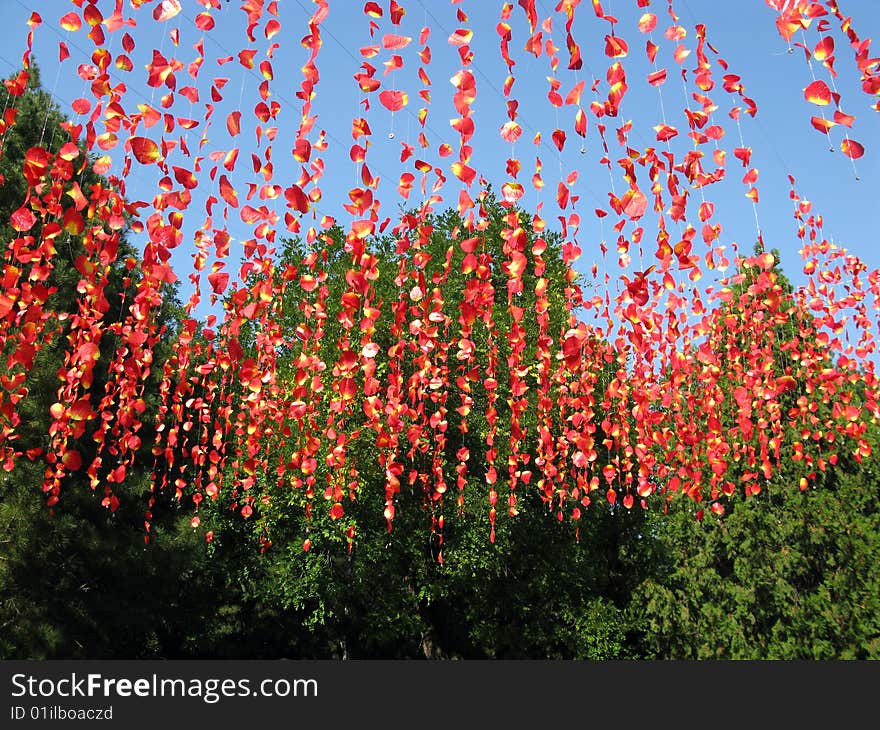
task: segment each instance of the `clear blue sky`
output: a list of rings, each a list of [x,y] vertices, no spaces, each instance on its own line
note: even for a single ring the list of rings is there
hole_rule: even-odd
[[[386,15],[372,40],[362,0],[332,0],[317,65],[321,75],[314,104],[318,129],[326,129],[329,143],[320,212],[332,214],[343,224],[351,218],[339,206],[358,179],[356,165],[349,160],[351,118],[362,114],[361,95],[352,77],[364,60],[357,49],[381,42],[383,33],[394,32],[414,38],[403,51],[404,67],[385,77],[382,63],[393,54],[386,49],[370,60],[383,87],[408,90],[411,103],[392,118],[373,95],[368,117],[374,136],[366,159],[373,173],[382,177],[380,218],[396,216],[401,202],[395,191],[399,175],[419,156],[447,168],[443,205],[455,205],[461,185],[447,169],[454,156],[444,160],[435,154],[442,141],[458,148],[458,135],[450,128],[452,87],[448,80],[460,66],[458,56],[446,37],[459,26],[472,29],[477,90],[473,166],[498,188],[505,180],[505,159],[513,153],[523,162],[524,207],[543,201],[545,218],[556,224],[555,189],[559,177],[577,169],[582,256],[576,266],[586,272],[599,258],[599,241],[615,239],[613,215],[601,221],[592,214],[595,207],[608,208],[608,192],[613,185],[619,195],[627,188],[616,166],[613,180],[599,162],[601,145],[591,113],[584,154],[573,128],[573,106],[557,110],[547,101],[549,66],[546,54],[536,58],[523,49],[529,31],[521,8],[513,8],[511,52],[516,64],[512,98],[518,99],[523,135],[513,148],[498,136],[506,117],[502,89],[507,71],[500,55],[496,30],[502,3],[488,1],[400,0],[407,12],[399,29],[389,25],[387,0],[380,2]],[[857,117],[851,135],[865,146],[866,154],[854,165],[810,125],[809,118],[820,110],[804,100],[803,89],[813,78],[800,48],[791,53],[774,26],[774,14],[762,0],[675,0],[680,23],[687,31],[686,46],[695,48],[694,24],[706,23],[709,40],[758,105],[758,119],[743,117],[742,132],[760,173],[758,217],[767,245],[781,250],[786,271],[798,282],[799,259],[787,175],[795,175],[801,191],[825,217],[825,233],[875,267],[880,263],[876,209],[880,177],[880,116],[870,108],[873,100],[860,90],[852,53],[833,21],[842,110]],[[151,19],[154,2],[135,12],[125,0],[124,15],[137,17],[133,72],[116,76],[128,85],[127,107],[147,101],[158,108],[161,91],[147,87],[144,67],[154,47],[187,63],[196,57],[191,45],[203,35],[207,59],[199,77],[200,103],[192,105],[179,96],[172,111],[181,117],[203,118],[208,86],[215,76],[228,79],[202,154],[233,147],[224,123],[229,110],[242,108],[241,154],[233,180],[242,199],[248,182],[263,182],[251,167],[250,150],[254,142],[252,109],[258,98],[259,71],[244,69],[237,60],[219,67],[215,60],[254,47],[259,62],[269,44],[259,29],[256,42],[247,42],[241,2],[225,2],[213,14],[217,27],[203,34],[191,21],[203,8],[194,0],[183,0],[183,13],[161,25]],[[607,120],[614,161],[624,153],[614,142],[614,127],[632,119],[631,145],[637,149],[659,144],[652,128],[663,120],[660,94],[644,80],[651,69],[644,52],[646,38],[636,27],[639,14],[653,10],[660,22],[652,37],[661,48],[656,64],[671,71],[661,95],[667,121],[683,132],[672,146],[678,155],[690,148],[683,111],[687,97],[671,53],[675,45],[662,36],[671,23],[663,0],[639,10],[633,0],[602,0],[605,12],[618,18],[616,33],[630,43],[629,56],[623,60],[630,88],[617,119]],[[66,111],[74,98],[90,95],[76,68],[94,48],[85,31],[70,34],[59,27],[58,18],[76,6],[63,0],[5,0],[0,7],[6,41],[0,51],[0,72],[7,76],[19,64],[31,9],[39,11],[45,23],[36,33],[35,48],[45,85]],[[295,97],[307,53],[300,45],[313,6],[306,0],[279,0],[282,31],[271,40],[281,44],[273,59],[272,97],[282,104],[274,148],[275,182],[285,187],[297,173],[290,157],[301,102]],[[723,71],[710,51],[717,86],[710,94],[720,108],[712,119],[727,130],[721,145],[728,150],[728,180],[705,191],[723,225],[722,243],[750,251],[755,237],[755,219],[732,148],[739,145],[737,127],[725,115],[735,100],[719,88]],[[563,96],[580,79],[588,81],[583,104],[590,104],[590,80],[601,77],[600,92],[606,94],[604,39],[610,25],[596,18],[588,0],[578,6],[573,32],[584,53],[585,66],[578,76],[566,69],[564,16],[553,12],[555,1],[537,0],[538,20],[554,15],[552,39],[560,49],[559,79]],[[402,165],[399,159],[403,141],[417,146],[418,77],[419,30],[430,25],[432,101],[425,131],[431,147]],[[205,176],[186,215],[186,245],[174,255],[186,299],[192,232],[204,221],[203,195],[217,190]],[[880,4],[874,0],[839,0],[861,38],[880,38]],[[160,174],[156,168],[133,165],[129,196],[151,199]],[[540,194],[529,183],[537,154],[542,160],[546,186]],[[556,125],[565,129],[569,139],[561,155],[549,139]],[[653,226],[646,217],[645,265],[651,264]],[[58,40],[67,41],[72,58],[58,65]],[[247,229],[231,217],[228,225],[233,237],[248,237]],[[107,36],[113,56],[121,51],[121,32]],[[202,131],[199,126],[186,134],[193,153]],[[179,27],[180,44],[175,48],[167,33]],[[191,160],[179,155],[168,163],[191,167]],[[179,86],[193,83],[184,70],[178,72]],[[458,8],[470,15],[467,24],[456,21]],[[537,147],[530,140],[539,129],[544,141]],[[693,222],[700,191],[692,191]],[[839,126],[831,132],[836,147],[842,137]],[[827,72],[814,62],[816,75],[827,80]],[[683,67],[693,69],[696,55],[691,53]],[[98,2],[107,16],[114,2]],[[641,186],[648,189],[644,170],[639,170]],[[617,264],[611,256],[606,263],[613,274]],[[234,263],[242,249],[233,247],[231,257]],[[158,139],[158,126],[147,132]]]

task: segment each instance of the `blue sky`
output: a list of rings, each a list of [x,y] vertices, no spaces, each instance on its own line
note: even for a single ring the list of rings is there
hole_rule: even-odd
[[[358,181],[359,167],[349,159],[351,119],[365,113],[354,76],[363,60],[358,50],[393,32],[414,39],[401,53],[404,67],[384,76],[382,63],[393,55],[386,49],[370,60],[383,87],[409,91],[409,106],[391,116],[371,93],[372,107],[365,115],[374,131],[366,162],[379,177],[380,219],[396,216],[402,202],[396,192],[398,178],[420,156],[446,171],[440,208],[456,205],[461,184],[447,169],[456,156],[443,159],[435,153],[444,141],[458,151],[458,134],[450,127],[452,87],[448,81],[461,64],[447,37],[460,26],[472,29],[476,87],[473,166],[498,189],[507,178],[504,161],[512,155],[522,161],[523,206],[530,209],[543,202],[543,217],[558,228],[556,202],[556,181],[576,171],[577,210],[582,220],[577,239],[584,253],[575,266],[586,273],[595,262],[614,274],[618,267],[612,253],[603,261],[599,242],[614,240],[614,217],[596,218],[594,208],[608,209],[608,191],[627,189],[618,166],[611,175],[600,162],[601,144],[592,114],[584,144],[573,131],[574,107],[554,108],[547,99],[551,70],[546,53],[537,58],[523,48],[529,33],[523,11],[515,5],[511,19],[515,82],[510,96],[518,101],[523,134],[513,147],[500,138],[499,127],[508,119],[502,90],[507,72],[497,45],[500,2],[400,0],[407,12],[399,28],[388,23],[387,8],[373,39],[361,0],[334,0],[322,29],[324,44],[316,61],[321,77],[314,102],[315,131],[326,130],[328,143],[318,215],[331,214],[344,224],[352,218],[340,207]],[[803,90],[814,78],[800,48],[791,52],[774,25],[774,14],[762,0],[676,0],[674,6],[687,33],[684,44],[695,48],[694,24],[705,23],[709,40],[758,105],[758,118],[743,117],[741,128],[745,145],[753,148],[752,165],[759,170],[757,216],[767,245],[781,250],[785,271],[797,282],[802,279],[787,174],[796,176],[800,191],[825,218],[825,234],[877,268],[876,190],[880,189],[880,118],[859,86],[852,53],[835,25],[837,83],[844,111],[857,117],[851,136],[863,144],[867,153],[854,164],[809,124],[820,109],[804,100]],[[126,0],[123,14],[137,18],[133,72],[113,76],[127,83],[126,104],[149,103],[159,109],[162,92],[147,86],[144,67],[154,48],[188,63],[196,56],[192,44],[204,36],[206,59],[196,84],[180,70],[179,85],[194,84],[201,90],[200,103],[191,104],[179,95],[171,112],[182,117],[202,119],[211,79],[228,78],[201,153],[242,147],[233,182],[242,191],[264,179],[251,167],[250,152],[257,149],[252,113],[261,76],[236,61],[218,66],[216,60],[255,47],[259,63],[270,44],[259,29],[254,43],[247,40],[240,2],[224,2],[212,12],[216,26],[206,33],[194,27],[193,18],[204,9],[194,0],[183,0],[183,12],[168,22],[156,23],[150,18],[155,2],[134,11]],[[681,155],[690,148],[683,111],[694,85],[683,86],[671,53],[676,44],[662,37],[671,23],[664,0],[639,9],[634,0],[603,0],[604,11],[619,19],[614,31],[630,43],[629,57],[622,59],[630,88],[617,119],[605,119],[614,161],[625,152],[614,141],[614,128],[631,119],[630,146],[666,148],[655,139],[654,126],[665,120],[683,132],[670,147]],[[89,97],[88,86],[76,72],[94,48],[84,29],[74,34],[61,29],[57,19],[77,6],[64,0],[28,3],[7,0],[0,5],[7,41],[0,52],[0,70],[6,76],[19,64],[32,8],[45,20],[34,40],[46,87],[66,111],[75,97]],[[281,32],[270,40],[280,45],[273,57],[272,97],[282,105],[273,152],[274,182],[286,187],[299,173],[290,156],[302,102],[295,97],[307,52],[300,44],[312,6],[308,0],[279,0]],[[723,227],[721,243],[750,253],[756,234],[756,219],[731,148],[739,146],[739,128],[726,116],[735,99],[718,88],[709,93],[720,107],[712,119],[727,132],[719,144],[728,151],[727,180],[704,191]],[[537,0],[538,20],[553,16],[552,39],[560,49],[558,76],[563,96],[579,79],[587,82],[582,103],[589,105],[592,79],[603,79],[598,91],[608,93],[604,78],[610,61],[603,53],[609,23],[596,18],[588,0],[578,7],[572,32],[584,52],[585,67],[577,74],[566,70],[564,16],[554,12],[555,1]],[[205,174],[185,217],[185,241],[173,258],[186,299],[193,233],[205,220],[204,195],[218,191]],[[432,98],[425,131],[430,147],[418,149],[419,32],[430,26]],[[656,65],[671,71],[660,93],[644,79],[653,69],[644,55],[646,37],[637,30],[638,17],[647,10],[657,13],[660,22],[651,37],[660,47]],[[880,4],[870,0],[839,0],[862,39],[880,37]],[[157,168],[134,164],[128,183],[128,196],[150,200],[161,175]],[[230,140],[224,121],[232,109],[242,109],[242,135]],[[645,217],[644,267],[652,262],[653,221]],[[540,156],[546,185],[540,193],[528,183]],[[227,222],[234,241],[251,235],[233,213]],[[550,142],[555,127],[566,129],[568,140],[561,154]],[[416,155],[403,165],[399,160],[403,142],[416,146]],[[72,57],[58,65],[58,41],[67,41]],[[191,168],[193,162],[178,151],[167,162]],[[182,132],[194,150],[203,127]],[[701,191],[693,190],[689,220],[695,221]],[[120,32],[107,37],[114,56],[121,51]],[[710,51],[716,83],[724,72]],[[832,129],[832,144],[839,147],[842,128]],[[178,27],[180,44],[175,47],[168,33]],[[814,62],[816,76],[829,80],[827,72]],[[158,126],[140,133],[159,139]],[[689,70],[695,65],[693,52],[682,65]],[[458,8],[469,16],[466,24],[456,19]],[[114,3],[98,2],[108,16]],[[640,186],[647,188],[644,170],[640,170]],[[233,263],[242,250],[232,245]],[[118,162],[122,145],[111,153]],[[543,142],[531,143],[538,130]]]

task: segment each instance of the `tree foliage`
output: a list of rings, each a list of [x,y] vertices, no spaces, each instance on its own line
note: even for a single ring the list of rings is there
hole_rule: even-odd
[[[802,336],[818,340],[814,319],[795,299],[792,286],[779,267],[779,254],[774,251],[770,294],[780,301],[776,309],[784,314],[764,335],[770,377],[789,379],[787,435],[792,447],[780,456],[780,469],[769,479],[758,478],[747,493],[734,493],[719,515],[681,499],[670,501],[663,512],[652,512],[645,527],[651,535],[655,553],[629,607],[630,615],[643,634],[640,643],[645,657],[693,659],[869,659],[880,657],[880,625],[877,620],[880,555],[880,490],[876,460],[862,458],[860,449],[832,453],[818,444],[821,429],[830,427],[833,410],[863,398],[859,381],[841,381],[812,402],[806,422],[798,424],[799,411],[816,391],[789,355],[791,341]],[[744,272],[722,317],[751,311],[756,296],[763,298],[768,290],[755,287],[758,275],[754,269]],[[862,434],[874,454],[880,432],[874,423]],[[820,347],[816,350],[828,373],[834,373],[831,352]],[[756,480],[747,463],[737,466],[738,480]]]
[[[84,252],[81,235],[66,232],[58,238],[43,284],[51,292],[45,308],[54,315],[32,347],[33,358],[25,372],[13,356],[21,342],[6,341],[3,354],[10,375],[22,372],[13,392],[19,396],[16,450],[35,457],[8,462],[0,478],[0,604],[4,616],[0,655],[7,657],[137,657],[180,651],[180,626],[188,621],[178,613],[200,610],[199,603],[210,598],[202,585],[198,601],[185,578],[200,564],[201,545],[182,528],[189,520],[167,497],[160,496],[152,508],[157,517],[153,549],[146,550],[144,520],[150,494],[151,447],[148,429],[127,480],[118,486],[112,504],[83,470],[66,476],[58,501],[49,509],[43,489],[45,465],[39,457],[49,449],[50,408],[57,399],[71,319],[79,312],[83,297],[83,276],[76,263]],[[40,85],[39,68],[32,65],[27,92],[13,100],[18,111],[15,124],[5,134],[0,170],[5,183],[0,188],[1,229],[10,252],[20,236],[8,223],[11,213],[21,204],[26,188],[22,171],[28,150],[40,144],[53,153],[70,140],[64,117]],[[103,320],[109,328],[124,319],[132,300],[126,297],[133,275],[125,261],[138,256],[133,246],[124,239],[109,269],[104,294],[108,304]],[[157,413],[160,365],[172,346],[177,316],[174,294],[169,288],[166,303],[158,316],[166,332],[155,349],[156,365],[145,377],[144,389],[148,415]],[[90,392],[94,404],[102,397],[116,341],[109,335],[102,340]],[[88,463],[98,447],[91,427],[72,444]],[[82,189],[108,183],[85,165],[77,181]],[[11,106],[7,91],[0,91],[5,106]],[[176,572],[184,581],[168,580]]]

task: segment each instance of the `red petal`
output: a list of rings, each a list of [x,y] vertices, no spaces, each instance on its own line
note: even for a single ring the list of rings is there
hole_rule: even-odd
[[[235,136],[240,133],[240,125],[241,111],[233,111],[228,115],[226,124],[230,135]]]
[[[155,162],[159,159],[159,149],[157,144],[151,139],[144,137],[131,137],[130,142],[131,150],[136,160],[142,164],[151,164]]]
[[[580,103],[581,96],[585,86],[585,82],[582,80],[575,85],[565,98],[565,104],[579,105]]]
[[[292,185],[290,188],[286,189],[284,193],[285,197],[288,201],[289,206],[304,214],[309,211],[309,200],[302,188],[297,185]]]
[[[407,93],[399,90],[387,90],[380,93],[379,96],[380,103],[392,112],[400,110],[408,104],[408,97]]]
[[[452,171],[457,177],[468,185],[470,185],[476,177],[477,171],[471,167],[458,162],[454,162],[451,166]]]
[[[831,91],[825,82],[821,80],[817,80],[806,87],[804,91],[804,96],[806,100],[817,105],[822,106],[830,104],[831,100]]]
[[[281,25],[279,21],[273,18],[268,21],[265,28],[264,33],[266,38],[269,39],[273,38],[281,29]]]
[[[67,161],[72,161],[78,157],[80,153],[79,147],[73,142],[67,142],[58,150],[58,156]]]
[[[569,201],[570,192],[568,187],[564,183],[560,182],[558,185],[557,194],[557,202],[560,208],[563,209],[566,207]]]
[[[461,46],[470,43],[474,33],[468,29],[458,29],[449,36],[448,41],[451,44],[457,46]]]
[[[179,0],[162,0],[162,2],[153,10],[153,16],[156,21],[163,22],[168,20],[174,17],[181,12],[181,5]]]
[[[48,168],[50,160],[50,155],[43,147],[35,146],[28,149],[25,156],[25,162],[23,168],[24,175],[29,185],[37,185],[45,174]]]
[[[816,60],[823,61],[830,57],[834,51],[834,39],[830,36],[824,36],[818,43],[815,48],[813,54]]]
[[[505,201],[510,202],[515,202],[522,198],[524,191],[523,186],[518,183],[505,183],[501,189],[502,195]]]
[[[380,18],[383,16],[383,12],[381,8],[378,3],[371,1],[365,4],[363,13],[367,15],[376,18]]]
[[[656,15],[652,13],[646,13],[640,17],[638,25],[640,31],[644,34],[650,33],[656,28],[658,20]]]
[[[75,450],[71,450],[64,453],[61,459],[63,465],[70,471],[78,471],[82,466],[82,458],[79,452]]]
[[[834,121],[839,124],[841,124],[851,129],[856,118],[854,116],[846,114],[838,110],[835,110],[834,115]]]
[[[583,109],[579,109],[576,115],[575,120],[575,129],[576,133],[583,137],[586,137],[587,123],[586,115]]]
[[[659,125],[653,128],[657,131],[657,141],[666,141],[678,135],[678,130],[672,126],[664,125]]]
[[[392,23],[396,25],[400,24],[404,15],[406,14],[406,10],[397,3],[396,0],[391,0],[389,10],[389,17]]]
[[[187,189],[193,189],[198,186],[198,180],[192,171],[176,166],[171,166],[176,180]]]
[[[221,295],[223,294],[228,284],[230,276],[227,272],[214,272],[208,274],[208,279],[214,293]]]
[[[412,41],[411,37],[394,34],[387,34],[383,36],[382,45],[389,50],[398,50],[406,47]]]
[[[78,31],[82,27],[82,22],[79,16],[76,12],[72,11],[63,16],[60,20],[60,24],[63,29],[72,32]]]
[[[565,132],[561,130],[555,129],[551,136],[552,140],[557,148],[558,148],[561,152],[565,144],[566,138]]]
[[[86,397],[78,400],[73,403],[69,411],[70,417],[75,420],[87,420],[93,416],[89,399]]]
[[[832,127],[836,125],[836,122],[812,115],[811,120],[812,126],[818,131],[827,134]]]
[[[196,26],[201,30],[208,31],[214,28],[215,22],[209,12],[202,12],[197,15],[195,21]]]
[[[511,121],[504,124],[501,129],[501,134],[502,138],[511,143],[515,142],[522,134],[522,128],[518,123]]]
[[[71,103],[71,107],[75,113],[80,114],[84,114],[88,113],[91,109],[91,103],[87,99],[83,98],[77,98]]]
[[[16,231],[23,232],[30,230],[36,222],[36,218],[34,214],[29,208],[22,206],[11,214],[10,221],[12,226]]]
[[[219,191],[224,200],[232,207],[237,208],[239,204],[236,191],[228,179],[226,175],[221,175],[219,181]]]
[[[655,86],[659,86],[666,82],[667,74],[667,69],[660,69],[660,70],[653,72],[648,75],[647,79],[650,85]]]
[[[849,139],[844,139],[841,143],[840,147],[842,153],[853,159],[857,159],[863,156],[865,151],[863,145],[856,141]]]
[[[610,35],[606,35],[606,42],[605,51],[606,55],[612,58],[619,58],[627,56],[628,52],[628,44],[621,38]]]
[[[251,224],[255,223],[264,218],[264,216],[260,209],[255,208],[249,205],[245,205],[241,211],[241,219],[246,223]]]
[[[636,220],[643,216],[647,209],[647,198],[640,190],[630,190],[622,197],[621,202],[623,211],[631,218]]]

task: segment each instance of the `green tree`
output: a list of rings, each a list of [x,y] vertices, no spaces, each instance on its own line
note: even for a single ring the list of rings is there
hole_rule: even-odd
[[[748,332],[738,337],[737,352],[755,346],[755,337],[770,338],[761,351],[769,367],[766,377],[786,380],[780,424],[786,445],[770,479],[763,479],[743,462],[733,465],[729,475],[736,484],[751,483],[749,495],[740,488],[723,503],[723,516],[680,496],[649,512],[645,531],[650,551],[645,580],[635,592],[628,614],[634,632],[640,632],[639,651],[644,657],[683,659],[867,659],[880,657],[880,481],[875,460],[859,457],[857,440],[838,433],[832,446],[801,437],[800,411],[808,413],[808,432],[834,431],[834,404],[859,402],[859,384],[841,373],[834,392],[830,384],[818,391],[806,388],[806,372],[787,355],[796,338],[818,341],[811,317],[794,299],[791,285],[778,267],[778,253],[762,285],[758,285],[760,267],[745,268],[728,306],[719,312],[719,323],[728,315],[754,314],[757,305],[767,317],[775,311],[783,314],[767,332],[757,335]],[[816,343],[816,356],[829,373],[836,370],[829,350]],[[876,452],[880,430],[873,422],[861,438]],[[725,420],[728,428],[743,416],[743,407],[730,409]],[[746,407],[757,396],[749,392]],[[742,383],[730,382],[728,388],[742,387]]]
[[[21,456],[0,475],[0,627],[0,656],[7,658],[128,658],[185,655],[202,635],[210,642],[210,633],[203,629],[217,602],[224,602],[224,585],[235,586],[219,565],[208,562],[203,540],[189,528],[190,515],[164,493],[155,496],[150,547],[145,546],[144,520],[150,494],[151,442],[150,422],[156,415],[161,368],[173,344],[180,309],[173,289],[168,287],[156,320],[162,334],[153,349],[153,367],[144,382],[143,395],[147,408],[141,446],[124,482],[114,490],[120,505],[115,510],[103,505],[104,491],[92,488],[84,469],[96,452],[92,426],[72,444],[83,454],[83,468],[66,475],[58,503],[49,509],[42,489],[45,461]],[[45,284],[51,294],[43,309],[51,315],[23,381],[4,385],[7,403],[12,393],[27,394],[16,403],[18,439],[10,442],[21,454],[49,447],[50,406],[58,399],[59,371],[64,362],[70,317],[78,312],[82,295],[77,259],[84,251],[82,237],[75,232],[60,235]],[[6,244],[6,268],[20,264],[11,253],[22,235],[9,224],[11,214],[22,205],[28,189],[23,170],[29,149],[42,146],[51,156],[71,140],[63,114],[40,84],[39,69],[33,63],[26,91],[19,97],[0,90],[0,101],[7,113],[16,108],[15,124],[6,129],[0,161],[0,231]],[[124,236],[107,274],[104,293],[109,305],[102,321],[105,329],[90,391],[93,404],[102,398],[114,352],[113,326],[125,320],[137,282],[137,268],[130,272],[125,260],[138,258],[135,249]],[[12,309],[7,318],[10,334],[2,352],[9,377],[22,367],[13,357],[22,341],[14,336],[26,310]],[[86,196],[93,187],[111,184],[86,165],[76,180]],[[67,195],[59,219],[75,204]],[[28,231],[39,241],[41,230]]]
[[[574,283],[563,264],[559,235],[534,231],[530,218],[499,204],[491,195],[482,200],[484,229],[473,234],[454,210],[430,215],[412,228],[409,240],[398,234],[371,239],[367,248],[376,272],[367,296],[380,313],[374,325],[377,378],[398,379],[404,389],[417,387],[418,373],[447,367],[448,400],[423,399],[425,410],[407,414],[408,440],[401,439],[395,457],[401,481],[389,532],[385,468],[388,464],[359,399],[346,415],[345,430],[359,435],[348,442],[345,467],[356,469],[359,486],[350,493],[333,496],[334,469],[328,461],[333,444],[324,444],[316,454],[314,488],[280,483],[269,469],[258,486],[252,520],[265,552],[252,575],[249,596],[272,614],[296,617],[308,633],[298,649],[313,657],[501,657],[612,658],[631,655],[624,608],[638,577],[642,512],[600,502],[583,511],[577,523],[558,512],[535,483],[519,485],[515,513],[508,514],[505,487],[516,398],[511,393],[512,369],[534,365],[542,335],[556,348],[571,321],[563,286]],[[307,293],[292,284],[272,320],[287,334],[277,364],[280,381],[295,385],[302,352],[312,352],[326,364],[321,391],[308,390],[316,404],[315,429],[323,426],[332,408],[333,367],[346,345],[345,309],[355,270],[343,230],[334,229],[314,248],[297,239],[286,241],[275,271],[277,289],[306,275],[319,283]],[[474,280],[490,281],[492,320],[475,317],[472,331],[473,359],[460,365],[443,343],[458,341],[461,314],[473,301]],[[535,464],[537,368],[531,367],[524,377],[529,386],[519,425],[525,434],[520,447]],[[511,254],[504,245],[515,220],[527,238],[528,261],[521,282],[508,299]],[[203,525],[214,531],[214,545],[221,551],[232,522],[222,500],[199,507]],[[459,376],[472,368],[481,369],[470,390],[472,400],[464,429]],[[421,348],[412,320],[437,322],[437,348]],[[492,461],[500,471],[494,530],[486,475]],[[522,349],[516,357],[508,333],[515,327],[511,305],[522,308]],[[485,268],[481,274],[465,262],[469,246],[458,245],[474,235]],[[538,281],[549,280],[546,322],[542,325],[536,312]],[[315,327],[314,305],[320,300],[326,304],[320,339],[297,336]],[[458,453],[464,447],[470,454],[466,478],[457,484]],[[495,362],[496,397],[482,385],[490,359]],[[437,443],[445,491],[440,498],[434,490]],[[299,433],[275,442],[291,458]],[[491,408],[497,411],[495,455],[490,459]],[[244,326],[240,340],[253,356],[255,333]],[[430,423],[438,412],[444,421],[444,442]],[[326,508],[337,498],[344,504],[344,516],[334,515]],[[424,300],[435,306],[432,319]]]

